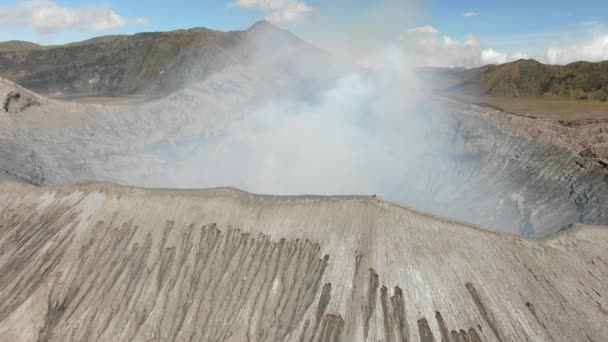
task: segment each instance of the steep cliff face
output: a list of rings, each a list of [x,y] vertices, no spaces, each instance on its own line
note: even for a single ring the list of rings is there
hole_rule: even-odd
[[[423,210],[505,231],[529,235],[541,236],[557,229],[567,223],[605,224],[608,219],[608,213],[603,209],[608,197],[608,169],[601,160],[581,157],[566,143],[568,135],[563,136],[542,127],[541,120],[528,120],[486,109],[450,103],[451,112],[438,117],[432,126],[432,135],[439,154],[422,161],[406,178],[416,180],[419,185],[407,193],[412,195],[401,201]],[[517,122],[510,125],[503,123],[510,120]],[[534,135],[522,132],[539,132]]]
[[[539,120],[534,118],[511,115],[498,111],[490,111],[485,116],[503,130],[512,134],[567,148],[575,154],[585,158],[592,159],[599,165],[608,166],[608,120],[604,119],[569,120]]]
[[[255,341],[559,341],[602,340],[607,333],[608,262],[605,257],[608,229],[577,225],[539,241],[490,232],[427,215],[370,197],[295,197],[257,196],[231,189],[191,190],[147,190],[103,184],[86,184],[47,188],[40,188],[14,183],[1,183],[0,188],[0,303],[0,339],[10,341],[148,341],[152,340]]]

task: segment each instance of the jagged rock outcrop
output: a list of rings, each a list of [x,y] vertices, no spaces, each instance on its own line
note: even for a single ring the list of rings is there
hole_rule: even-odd
[[[41,104],[37,100],[30,96],[25,96],[18,92],[11,91],[6,95],[2,104],[2,107],[6,113],[18,113],[32,106],[36,106]]]
[[[15,183],[0,184],[0,341],[461,341],[601,341],[608,333],[608,262],[607,258],[608,230],[600,227],[574,226],[538,241],[492,232],[422,214],[407,208],[369,197],[294,197],[258,196],[231,189],[189,190],[148,190],[104,184],[86,184],[41,188]]]
[[[484,116],[494,123],[501,129],[511,134],[521,136],[540,141],[544,143],[560,146],[568,149],[574,153],[588,159],[597,159],[597,163],[601,165],[608,160],[608,120],[593,119],[570,121],[562,121],[549,120],[518,116],[498,111],[489,110]]]

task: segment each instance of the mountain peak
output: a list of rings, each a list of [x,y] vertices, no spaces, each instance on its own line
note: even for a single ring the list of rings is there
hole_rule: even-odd
[[[531,58],[527,59],[522,58],[512,62],[514,64],[528,64],[532,65],[532,64],[536,65],[540,65],[544,64],[540,62],[535,59]],[[506,64],[508,64],[507,62]]]
[[[300,39],[287,30],[273,24],[264,19],[257,22],[248,29],[245,32],[249,35],[259,38],[261,37],[265,40],[271,40],[275,42],[287,42],[292,43],[296,42],[301,43]]]
[[[272,29],[274,30],[278,29],[278,27],[267,20],[265,19],[261,19],[263,20],[258,21],[250,27],[247,31],[260,30],[268,30]]]

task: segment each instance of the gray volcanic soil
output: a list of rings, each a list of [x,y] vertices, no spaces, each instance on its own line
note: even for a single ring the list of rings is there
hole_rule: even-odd
[[[540,240],[529,240],[511,235],[494,233],[416,212],[407,208],[368,197],[299,197],[257,196],[231,189],[189,190],[147,190],[104,184],[86,184],[44,188],[4,182],[0,186],[0,341],[465,341],[602,341],[608,334],[608,261],[606,256],[608,231],[605,227],[575,226]]]

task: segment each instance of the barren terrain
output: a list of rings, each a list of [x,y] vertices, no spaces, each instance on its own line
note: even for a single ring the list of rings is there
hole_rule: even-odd
[[[368,197],[295,197],[257,196],[231,189],[189,190],[147,190],[103,184],[86,184],[44,188],[5,182],[0,185],[0,282],[0,340],[13,341],[246,341],[521,341],[601,341],[608,332],[607,318],[608,266],[605,253],[608,230],[604,227],[574,226],[538,241],[497,233],[419,213],[411,209]]]

